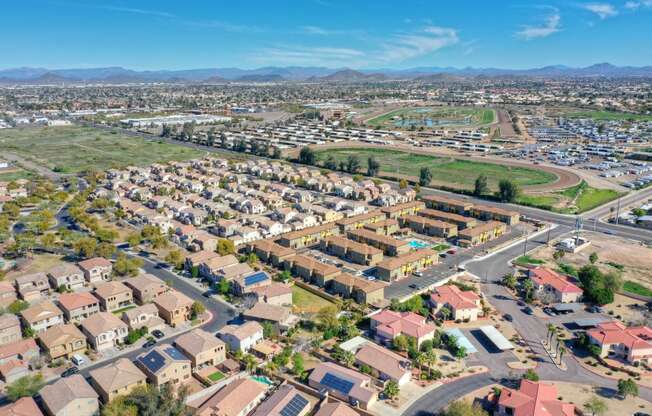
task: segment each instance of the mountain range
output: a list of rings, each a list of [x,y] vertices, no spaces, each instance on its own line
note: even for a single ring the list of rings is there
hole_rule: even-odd
[[[405,69],[392,69],[354,70],[346,68],[306,67],[291,66],[287,67],[265,67],[254,69],[226,68],[212,68],[177,70],[150,70],[140,71],[116,67],[56,69],[25,67],[0,70],[0,84],[25,84],[44,85],[94,83],[116,84],[161,82],[166,83],[216,83],[241,82],[245,83],[266,82],[357,82],[414,79],[425,81],[437,81],[454,80],[477,77],[522,77],[545,78],[596,77],[652,77],[652,66],[637,67],[627,66],[616,66],[606,62],[585,67],[573,67],[557,65],[528,69],[523,69],[432,67],[420,67]]]

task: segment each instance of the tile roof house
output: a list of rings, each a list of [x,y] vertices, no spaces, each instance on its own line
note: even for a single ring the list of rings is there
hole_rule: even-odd
[[[126,324],[113,314],[109,312],[100,312],[80,322],[80,327],[82,331],[86,336],[89,343],[96,351],[100,351],[112,348],[119,344],[123,343],[128,333],[128,328]]]
[[[48,300],[42,302],[29,307],[21,312],[23,322],[37,334],[43,332],[49,328],[56,325],[64,324],[63,313],[55,304]]]
[[[12,403],[5,406],[0,407],[0,416],[43,416],[43,414],[36,403],[32,397],[23,397]]]
[[[29,375],[29,363],[23,360],[18,360],[12,359],[0,364],[0,378],[6,383],[12,383],[17,380],[25,376]]]
[[[463,291],[458,287],[452,284],[436,287],[430,297],[430,302],[432,306],[432,311],[433,315],[437,315],[444,306],[451,312],[450,318],[454,320],[462,320],[475,321],[481,313],[481,297],[472,291],[468,290]]]
[[[155,386],[159,387],[166,384],[178,385],[189,381],[191,377],[191,360],[170,344],[161,344],[138,356],[135,363],[143,372],[147,377],[149,383]]]
[[[53,416],[67,416],[71,415],[80,416],[95,416],[99,414],[99,409],[98,394],[79,373],[66,378],[61,378],[52,384],[48,385],[41,389],[40,394],[42,402],[47,414]]]
[[[244,416],[250,413],[264,398],[267,390],[267,386],[250,378],[241,378],[228,384],[197,407],[195,414],[198,416]]]
[[[339,401],[337,402],[323,403],[317,413],[313,416],[359,416],[360,414],[348,406]]]
[[[370,328],[375,334],[378,341],[384,343],[389,343],[399,335],[403,335],[414,338],[419,348],[423,341],[434,338],[435,326],[426,322],[426,318],[412,312],[397,312],[387,309],[370,317]]]
[[[11,360],[21,360],[29,362],[30,360],[39,356],[39,349],[34,339],[32,338],[26,338],[0,347],[0,364],[4,363]]]
[[[103,403],[107,403],[119,395],[127,395],[135,388],[146,384],[146,375],[134,365],[131,360],[125,358],[121,358],[105,366],[89,371],[91,383],[100,396]]]
[[[17,296],[16,289],[10,282],[4,281],[0,281],[0,307],[6,308],[7,307],[16,300],[17,300]]]
[[[383,380],[392,380],[398,383],[399,386],[406,384],[411,380],[411,361],[383,347],[377,345],[371,342],[367,342],[355,353],[355,361],[358,366],[365,365],[371,368],[373,376]]]
[[[47,274],[51,285],[55,288],[63,287],[69,290],[75,290],[81,288],[85,285],[84,273],[78,266],[68,263],[62,263],[50,269],[51,270]]]
[[[570,282],[567,278],[556,272],[550,269],[542,267],[536,267],[528,271],[528,276],[534,284],[535,295],[540,298],[546,294],[550,294],[555,302],[575,302],[579,301],[584,291],[576,285]]]
[[[198,328],[182,335],[176,339],[174,344],[177,349],[190,358],[194,369],[200,369],[206,366],[214,366],[219,364],[226,359],[226,344],[221,340],[203,330]]]
[[[93,293],[99,300],[101,309],[106,312],[112,312],[129,306],[133,304],[133,294],[131,288],[130,288],[121,282],[117,281],[111,281],[103,283],[97,285]]]
[[[558,395],[555,385],[542,382],[535,382],[523,379],[518,390],[507,388],[502,389],[498,403],[498,409],[495,414],[501,416],[575,416],[575,405],[568,403],[564,403],[557,399]]]
[[[40,299],[42,297],[46,297],[50,292],[50,286],[48,278],[46,274],[41,272],[21,276],[15,279],[14,284],[21,299],[29,302]]]
[[[217,334],[217,336],[228,344],[231,351],[238,351],[247,352],[256,344],[263,340],[263,328],[257,321],[248,321],[241,325],[225,325]]]
[[[298,321],[298,316],[291,314],[291,309],[286,307],[263,303],[256,303],[253,307],[243,312],[242,315],[245,320],[254,320],[260,322],[269,322],[277,328],[281,332],[285,331],[295,325]]]
[[[282,384],[275,392],[256,409],[252,416],[284,416],[290,414],[294,416],[305,416],[311,411],[311,403],[303,394],[290,384]]]
[[[22,332],[19,318],[15,315],[8,313],[0,316],[0,346],[9,344],[18,341],[22,339]]]
[[[232,280],[231,287],[234,293],[239,296],[242,296],[251,292],[256,289],[263,288],[271,285],[272,281],[271,277],[265,271],[254,271],[254,272],[239,276]]]
[[[60,295],[58,300],[59,308],[63,311],[65,319],[69,322],[78,323],[96,313],[100,312],[100,301],[89,292],[80,292],[78,293],[65,293]]]
[[[121,318],[128,326],[130,330],[141,329],[139,328],[146,327],[150,333],[155,330],[165,328],[165,322],[159,315],[158,308],[153,304],[149,303],[123,312]]]
[[[131,288],[134,300],[140,305],[150,302],[156,297],[167,292],[170,288],[162,280],[150,274],[142,274],[132,278],[126,279],[122,281],[127,287]]]
[[[266,303],[279,306],[292,306],[292,287],[286,284],[278,282],[272,282],[270,285],[262,287],[254,288],[251,292],[256,298],[258,302]]]
[[[308,379],[309,386],[318,390],[326,390],[333,396],[341,400],[348,402],[352,400],[357,401],[361,408],[366,410],[377,401],[377,394],[372,385],[371,377],[345,367],[329,362],[321,362],[312,371]]]
[[[652,329],[645,326],[628,327],[617,321],[599,323],[596,328],[587,331],[587,335],[592,343],[600,347],[600,355],[604,357],[611,356],[627,360],[631,364],[642,362],[647,363],[652,356]]]
[[[92,284],[104,281],[109,281],[112,273],[112,263],[108,260],[100,257],[96,257],[79,262],[78,265],[84,273],[85,280]]]
[[[49,357],[52,360],[62,357],[71,358],[74,354],[86,351],[86,336],[73,324],[65,324],[52,327],[40,334],[38,340],[43,350]]]
[[[171,290],[166,293],[154,298],[153,303],[158,308],[160,316],[171,326],[176,326],[190,319],[191,311],[193,300],[179,291]]]

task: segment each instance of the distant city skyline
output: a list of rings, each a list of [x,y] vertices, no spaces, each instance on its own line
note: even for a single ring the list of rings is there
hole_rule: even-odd
[[[404,1],[398,7],[395,1],[354,2],[342,0],[295,0],[280,2],[253,0],[248,2],[219,4],[214,1],[181,2],[168,0],[117,1],[43,0],[26,0],[4,4],[0,21],[1,53],[0,68],[41,67],[52,69],[120,66],[138,70],[184,69],[218,67],[257,68],[267,66],[310,66],[363,69],[379,68],[398,69],[421,67],[485,67],[523,69],[551,65],[586,66],[602,62],[618,65],[644,66],[652,64],[652,0],[620,1],[529,1],[482,2]]]

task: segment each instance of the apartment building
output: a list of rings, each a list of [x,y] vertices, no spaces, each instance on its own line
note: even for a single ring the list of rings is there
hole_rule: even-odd
[[[402,226],[410,229],[418,233],[447,239],[452,238],[457,236],[457,227],[455,224],[416,215],[408,215],[401,218],[401,222]]]
[[[387,258],[377,265],[377,277],[384,281],[390,282],[404,278],[415,272],[417,272],[438,263],[438,254],[434,250],[428,249],[420,249],[397,257]]]
[[[372,246],[354,241],[341,236],[332,236],[321,241],[320,245],[320,249],[330,254],[354,263],[363,265],[374,266],[383,260],[383,251]]]
[[[403,240],[399,240],[390,236],[380,235],[366,229],[360,229],[356,230],[350,231],[347,234],[348,238],[357,242],[366,244],[379,249],[382,250],[385,255],[392,256],[398,256],[406,253],[410,251],[410,246],[408,242]]]

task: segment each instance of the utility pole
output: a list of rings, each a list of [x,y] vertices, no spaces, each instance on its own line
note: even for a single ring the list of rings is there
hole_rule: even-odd
[[[615,224],[618,225],[619,223],[619,216],[620,210],[621,198],[619,198],[617,202],[617,208],[616,213]]]
[[[548,246],[550,239],[550,235],[552,227],[552,224],[548,224],[548,229],[546,243]]]

